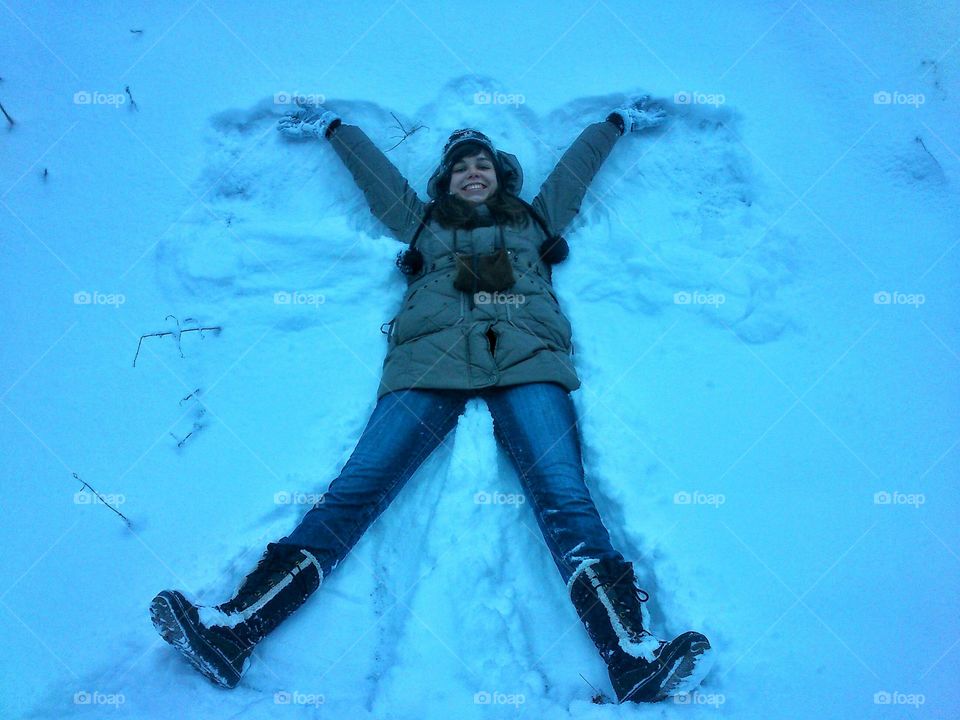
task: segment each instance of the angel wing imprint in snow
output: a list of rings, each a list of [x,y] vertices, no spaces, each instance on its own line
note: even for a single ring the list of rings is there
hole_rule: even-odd
[[[647,316],[650,335],[671,316],[693,315],[754,343],[774,340],[791,322],[777,294],[796,274],[795,244],[776,230],[777,209],[766,209],[750,171],[749,154],[736,135],[737,114],[729,107],[661,100],[670,117],[662,127],[621,138],[588,190],[579,213],[564,231],[572,251],[568,262],[556,268],[556,293],[578,327],[578,351],[590,347],[586,320],[603,308],[604,318],[629,333],[638,332],[637,316]],[[401,294],[402,280],[393,265],[398,245],[371,212],[347,170],[325,143],[290,143],[275,133],[276,123],[293,107],[267,98],[245,110],[229,110],[212,117],[204,168],[196,182],[197,205],[158,245],[158,259],[169,281],[211,301],[229,296],[250,300],[274,295],[279,288],[299,288],[353,302],[382,290],[387,303]],[[577,99],[541,115],[489,79],[466,76],[447,82],[434,100],[409,114],[369,102],[329,99],[324,103],[351,124],[360,126],[390,158],[422,200],[448,134],[457,128],[476,127],[521,162],[524,178],[520,196],[529,202],[579,131],[631,98],[647,93],[638,91]]]

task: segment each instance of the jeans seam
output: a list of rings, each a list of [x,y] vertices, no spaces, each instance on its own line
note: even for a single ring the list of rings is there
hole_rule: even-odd
[[[414,455],[403,468],[403,470],[395,475],[393,481],[379,493],[370,510],[359,517],[347,534],[347,543],[340,542],[348,547],[344,557],[348,555],[367,529],[383,510],[382,503],[402,479],[409,480],[416,471],[437,448],[444,442],[450,431],[449,430],[434,447],[428,448],[426,454],[422,450]],[[440,426],[444,426],[453,414],[459,414],[458,408],[463,407],[458,404],[442,418]],[[364,522],[365,517],[371,518]]]
[[[554,547],[560,548],[555,529],[549,523],[545,522],[545,518],[542,512],[544,505],[538,496],[537,490],[526,474],[510,441],[505,434],[499,433],[508,452],[516,466],[522,483],[533,498],[535,506],[534,512],[544,521],[542,525],[552,537]],[[547,542],[548,549],[554,557],[558,559],[568,571],[567,578],[575,571],[575,567],[566,558],[563,553],[555,553]]]

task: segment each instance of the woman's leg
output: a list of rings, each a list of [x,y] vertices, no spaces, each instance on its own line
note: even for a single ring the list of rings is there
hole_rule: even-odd
[[[643,606],[649,597],[639,589],[633,568],[611,545],[610,538],[585,485],[575,411],[568,392],[558,384],[534,383],[498,389],[486,396],[499,440],[505,445],[517,467],[547,543],[567,586],[578,615],[607,665],[611,682],[619,701],[655,701],[694,690],[709,669],[712,658],[708,639],[698,632],[686,632],[670,641],[659,639],[649,631],[649,618]]]
[[[467,394],[456,391],[412,389],[390,393],[379,400],[350,458],[319,501],[304,517],[296,529],[277,542],[308,549],[317,557],[325,577],[346,556],[365,531],[390,503],[405,483],[455,426],[465,407]]]
[[[529,383],[487,391],[484,396],[493,417],[496,437],[505,446],[519,473],[525,492],[530,498],[535,515],[548,547],[566,583],[584,560],[613,559],[623,562],[623,557],[614,547],[585,484],[576,414],[570,395],[563,386],[553,383]]]
[[[288,537],[269,545],[257,566],[247,576],[232,599],[215,606],[198,606],[177,590],[162,590],[151,603],[151,616],[157,631],[205,676],[220,687],[233,688],[239,683],[256,645],[303,604],[393,498],[405,482],[453,428],[467,398],[461,393],[442,391],[408,390],[385,395],[378,403],[350,459],[320,501]]]

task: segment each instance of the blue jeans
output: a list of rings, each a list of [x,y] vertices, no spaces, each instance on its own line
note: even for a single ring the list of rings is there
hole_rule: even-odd
[[[456,425],[474,391],[408,389],[387,394],[379,400],[349,460],[318,503],[304,516],[297,528],[279,541],[312,550],[326,575],[336,567],[424,461]],[[575,409],[568,392],[556,383],[530,383],[521,385],[488,389],[474,393],[485,400],[493,418],[495,435],[513,461],[548,548],[565,582],[585,558],[624,558],[614,548],[585,484]]]

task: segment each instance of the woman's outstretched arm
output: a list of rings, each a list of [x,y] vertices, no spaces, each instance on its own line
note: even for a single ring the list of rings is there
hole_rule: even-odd
[[[298,138],[309,137],[326,138],[352,175],[357,185],[363,193],[373,214],[381,220],[400,241],[408,243],[423,216],[425,205],[396,167],[359,127],[342,123],[338,115],[320,106],[302,107],[296,114],[280,119],[277,129],[288,137]]]
[[[401,242],[409,243],[412,236],[424,214],[425,205],[400,172],[386,156],[358,126],[342,124],[330,135],[330,142],[336,152],[351,173],[356,183],[364,194],[373,214],[381,220]]]
[[[587,189],[619,138],[624,132],[640,130],[660,124],[666,115],[658,106],[650,107],[646,96],[632,104],[613,111],[605,121],[594,123],[585,128],[565,152],[543,184],[532,204],[544,217],[549,228],[556,234],[562,233],[579,211]]]
[[[551,231],[560,235],[578,213],[587,189],[619,138],[620,132],[613,122],[603,121],[592,124],[585,128],[564,153],[553,170],[544,182],[532,204],[542,215]]]

